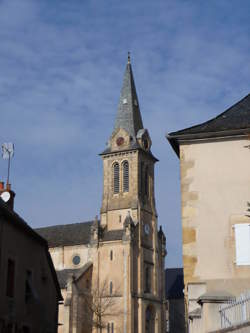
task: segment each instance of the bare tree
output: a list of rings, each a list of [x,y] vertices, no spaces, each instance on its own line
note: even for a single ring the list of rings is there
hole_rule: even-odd
[[[121,295],[118,289],[114,292],[110,293],[110,289],[106,278],[101,284],[96,281],[92,282],[91,288],[84,289],[81,293],[82,304],[85,310],[84,313],[84,320],[90,324],[91,326],[96,328],[98,332],[102,333],[103,328],[107,327],[107,323],[110,316],[115,317],[121,316],[123,311],[119,308]]]

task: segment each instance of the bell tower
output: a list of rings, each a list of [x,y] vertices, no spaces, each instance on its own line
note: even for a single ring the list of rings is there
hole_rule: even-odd
[[[137,221],[140,219],[139,212],[143,210],[152,216],[156,214],[154,195],[154,163],[158,161],[152,154],[150,149],[152,143],[147,129],[144,129],[137,95],[130,60],[130,56],[128,56],[128,62],[126,66],[123,82],[114,128],[105,150],[101,155],[103,159],[103,194],[101,212],[101,224],[109,230],[120,229],[124,226],[122,224],[129,210],[133,219]]]
[[[164,329],[164,268],[165,246],[165,237],[162,230],[158,231],[154,194],[154,165],[158,161],[151,152],[152,143],[148,130],[144,128],[143,124],[130,61],[130,56],[128,56],[114,127],[106,148],[101,154],[103,161],[103,191],[100,224],[103,245],[99,247],[100,258],[107,256],[104,251],[112,251],[118,260],[114,270],[110,268],[109,272],[103,258],[100,262],[99,274],[113,280],[112,284],[121,286],[122,322],[123,332],[130,333],[144,333],[149,332],[162,333]],[[114,325],[120,325],[117,317]],[[115,278],[115,272],[120,272]],[[116,243],[112,242],[116,239]]]

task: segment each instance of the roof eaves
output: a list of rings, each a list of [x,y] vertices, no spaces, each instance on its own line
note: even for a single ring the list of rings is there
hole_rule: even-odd
[[[21,229],[25,232],[26,232],[32,237],[41,243],[41,244],[46,246],[47,248],[48,244],[47,241],[30,227],[18,214],[13,211],[5,204],[1,198],[0,199],[0,208],[2,211],[3,215],[9,219],[11,219],[11,223],[12,223],[17,227]]]
[[[250,132],[250,128],[242,128],[242,129],[218,131],[210,132],[186,134],[178,134],[178,132],[174,132],[167,134],[166,133],[166,138],[169,142],[176,153],[179,158],[179,144],[182,142],[188,141],[205,140],[203,139],[209,140],[220,139],[232,137],[244,137],[249,136]]]

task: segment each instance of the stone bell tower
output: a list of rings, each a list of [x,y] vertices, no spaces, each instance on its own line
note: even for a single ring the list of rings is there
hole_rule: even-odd
[[[143,333],[148,332],[164,332],[164,273],[165,237],[162,231],[158,231],[154,192],[154,164],[158,161],[151,152],[151,139],[147,129],[144,129],[129,56],[126,68],[114,127],[106,149],[101,154],[103,161],[103,191],[100,227],[107,233],[116,235],[123,230],[122,245],[117,243],[105,246],[112,246],[112,251],[115,251],[115,245],[126,257],[127,263],[119,268],[117,263],[116,269],[120,271],[123,277],[127,274],[127,278],[123,284],[122,301],[128,304],[123,319],[123,332]]]

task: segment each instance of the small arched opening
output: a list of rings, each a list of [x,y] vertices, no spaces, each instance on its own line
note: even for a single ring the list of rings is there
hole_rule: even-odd
[[[145,318],[146,322],[145,323],[145,332],[148,333],[155,333],[155,310],[153,306],[152,305],[148,305],[146,309]]]

